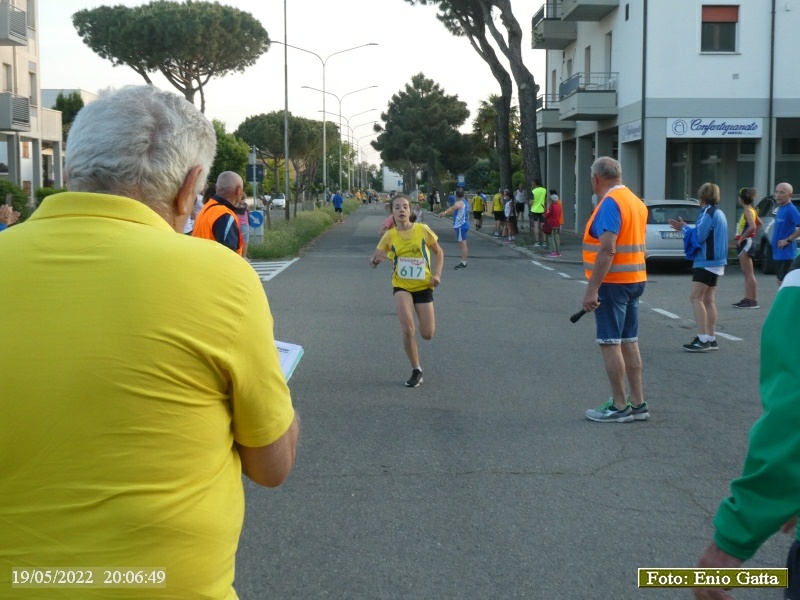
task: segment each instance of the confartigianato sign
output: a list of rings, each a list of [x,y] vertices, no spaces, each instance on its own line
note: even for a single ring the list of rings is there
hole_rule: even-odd
[[[671,138],[759,138],[763,136],[763,124],[760,118],[749,119],[743,118],[668,118],[666,137]]]

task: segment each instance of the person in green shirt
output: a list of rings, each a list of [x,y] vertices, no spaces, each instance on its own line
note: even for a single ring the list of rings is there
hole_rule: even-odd
[[[541,179],[535,179],[532,191],[532,199],[530,207],[529,223],[530,223],[531,238],[535,247],[546,247],[546,237],[542,229],[544,222],[544,217],[547,193],[546,189],[542,184]]]
[[[787,534],[795,529],[795,540],[788,554],[789,586],[783,598],[800,599],[800,531],[795,527],[800,510],[800,376],[795,355],[792,351],[800,334],[800,321],[796,318],[800,304],[800,271],[792,271],[787,274],[764,324],[761,337],[760,391],[763,413],[750,430],[749,445],[741,477],[731,482],[731,495],[720,503],[714,522],[715,533],[712,541],[701,556],[697,566],[704,568],[739,568],[745,560],[750,559],[767,539],[780,530]],[[722,588],[699,588],[694,591],[696,600],[731,599]]]

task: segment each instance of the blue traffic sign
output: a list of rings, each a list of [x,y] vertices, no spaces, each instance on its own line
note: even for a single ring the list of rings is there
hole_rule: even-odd
[[[254,228],[262,227],[264,220],[264,215],[259,211],[253,211],[249,213],[249,225]]]

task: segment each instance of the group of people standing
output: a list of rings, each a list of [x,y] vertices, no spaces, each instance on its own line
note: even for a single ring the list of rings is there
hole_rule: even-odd
[[[796,534],[787,556],[788,585],[783,598],[800,599],[800,531],[797,527],[800,501],[797,489],[800,478],[800,412],[796,409],[800,394],[800,374],[787,347],[795,346],[798,335],[797,307],[800,300],[800,269],[793,269],[796,238],[800,237],[800,212],[791,205],[792,187],[786,183],[779,183],[774,193],[778,206],[771,245],[781,263],[777,264],[778,281],[783,282],[762,330],[761,345],[760,396],[765,411],[750,431],[749,446],[741,477],[731,482],[731,495],[721,502],[714,521],[714,538],[700,557],[697,566],[705,569],[738,568],[776,531]],[[586,417],[595,422],[622,423],[647,420],[650,416],[642,384],[642,363],[638,342],[638,307],[646,285],[645,244],[647,210],[643,202],[622,183],[621,165],[610,157],[601,157],[591,167],[592,188],[599,200],[586,226],[583,241],[583,257],[588,283],[582,302],[583,311],[595,313],[597,338],[611,389],[611,398],[596,408],[586,411]],[[690,351],[705,351],[715,348],[714,329],[716,324],[715,289],[727,261],[727,222],[718,207],[720,192],[718,186],[708,182],[699,188],[700,212],[694,229],[680,219],[670,221],[670,225],[684,234],[686,253],[694,259],[691,298],[698,327],[698,336],[683,348]],[[749,262],[751,239],[759,225],[757,216],[750,210],[756,191],[746,187],[739,191],[739,202],[746,208],[736,231],[740,261]],[[694,589],[696,600],[731,600],[731,596],[724,589],[707,587]],[[745,273],[745,300],[752,300],[738,308],[752,308],[756,298],[750,270]]]

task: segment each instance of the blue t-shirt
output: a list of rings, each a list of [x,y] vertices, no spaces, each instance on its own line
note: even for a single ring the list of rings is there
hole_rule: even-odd
[[[448,197],[447,201],[449,206],[453,206],[455,204],[456,198],[454,194],[450,194]]]
[[[797,245],[794,240],[788,245],[783,248],[779,248],[777,242],[793,234],[800,225],[800,211],[790,202],[787,204],[779,207],[775,215],[772,242],[772,252],[774,260],[792,260],[795,256]]]
[[[605,231],[610,231],[617,235],[619,234],[621,227],[621,213],[618,205],[612,197],[606,197],[601,203],[590,229],[590,235],[598,240]]]
[[[338,193],[333,196],[332,200],[334,207],[335,208],[342,208],[343,202],[343,197],[339,194]]]

